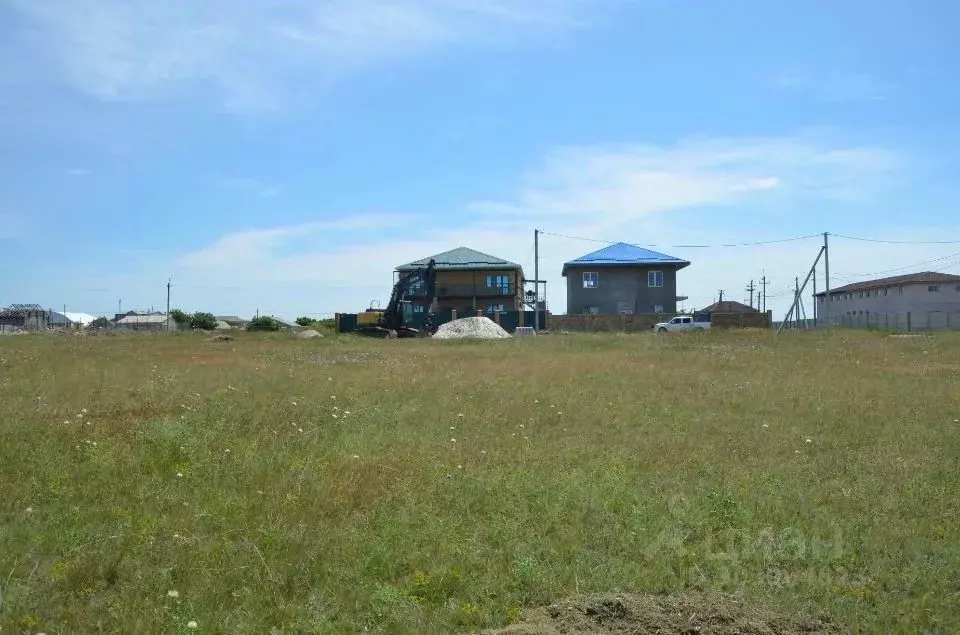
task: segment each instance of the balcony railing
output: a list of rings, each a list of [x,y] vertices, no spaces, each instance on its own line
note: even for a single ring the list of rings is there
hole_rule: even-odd
[[[442,298],[504,297],[509,297],[515,295],[515,289],[511,286],[503,286],[489,287],[485,285],[457,285],[437,284],[436,289],[437,297]],[[426,294],[424,290],[419,290],[413,293],[418,297],[422,297]]]

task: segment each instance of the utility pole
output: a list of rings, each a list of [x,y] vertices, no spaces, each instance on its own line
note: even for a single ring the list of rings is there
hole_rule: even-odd
[[[762,279],[762,308],[763,312],[766,312],[766,294],[767,280],[764,272]],[[759,299],[758,302],[759,305]]]
[[[812,279],[813,290],[812,303],[813,325],[815,329],[817,327],[818,317],[817,285],[816,284],[816,274],[815,273]]]
[[[118,315],[121,314],[122,314],[122,299],[118,298]]]
[[[749,305],[752,309],[754,306],[754,293],[756,289],[753,279],[750,283],[746,290],[750,293],[750,298]]]
[[[830,292],[830,272],[829,261],[828,232],[824,232],[824,247],[823,247],[825,267],[825,291],[824,312],[825,310],[824,320],[827,326],[830,327],[830,305],[832,298]]]
[[[167,291],[166,316],[166,323],[165,328],[168,332],[170,329],[170,306],[171,284],[171,278],[168,278]]]
[[[799,304],[800,294],[799,285],[799,281],[798,277],[795,277],[795,303],[797,303],[797,307],[799,310]],[[795,314],[794,319],[795,327],[799,326],[800,312],[798,309]]]
[[[535,281],[534,312],[534,329],[538,334],[540,325],[539,316],[539,293],[540,289],[539,268],[539,246],[538,242],[539,236],[539,230],[535,228],[535,241],[534,245],[535,255],[534,269]]]
[[[723,302],[723,296],[724,292],[721,288],[721,290],[719,290],[719,302]]]

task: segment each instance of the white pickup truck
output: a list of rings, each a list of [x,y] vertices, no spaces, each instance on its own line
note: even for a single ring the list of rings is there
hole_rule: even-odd
[[[689,331],[703,332],[709,329],[711,325],[709,321],[696,321],[693,316],[677,316],[667,322],[658,323],[653,326],[653,330],[659,333]]]

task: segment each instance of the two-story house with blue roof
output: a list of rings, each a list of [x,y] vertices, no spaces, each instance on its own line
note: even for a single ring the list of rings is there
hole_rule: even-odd
[[[567,280],[567,314],[587,313],[605,315],[655,313],[675,313],[677,302],[676,273],[692,263],[684,260],[625,243],[617,243],[563,264],[562,274]]]

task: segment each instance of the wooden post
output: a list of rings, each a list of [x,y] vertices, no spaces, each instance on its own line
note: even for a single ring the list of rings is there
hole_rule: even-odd
[[[341,324],[340,313],[335,313],[335,332],[340,333]]]

